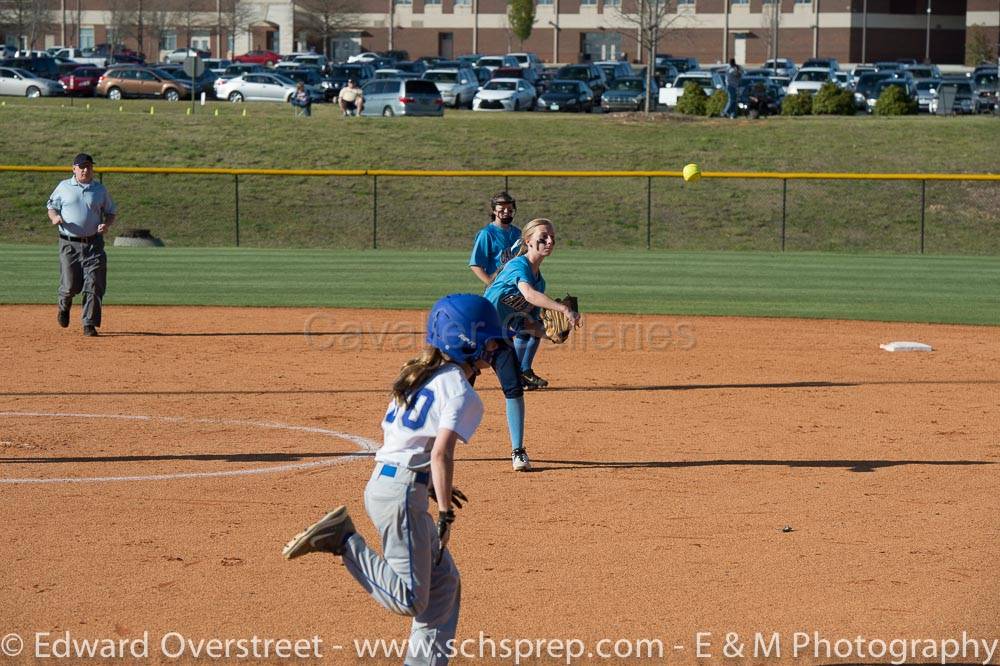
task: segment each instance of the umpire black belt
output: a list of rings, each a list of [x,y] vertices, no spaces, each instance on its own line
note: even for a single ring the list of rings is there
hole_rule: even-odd
[[[382,463],[379,475],[384,477],[395,478],[399,469],[398,467],[393,465]],[[428,485],[430,477],[429,472],[416,472],[414,476],[416,484]]]
[[[82,243],[91,243],[99,237],[99,234],[83,237],[69,236],[60,234],[60,238],[71,242]]]

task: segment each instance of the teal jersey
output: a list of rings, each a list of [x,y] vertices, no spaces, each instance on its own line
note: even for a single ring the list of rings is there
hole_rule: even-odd
[[[515,244],[521,237],[521,230],[512,224],[506,229],[490,223],[478,232],[474,244],[469,262],[469,266],[478,266],[491,276],[497,273],[516,253]]]
[[[518,320],[524,317],[538,319],[541,309],[529,303],[523,296],[518,287],[519,283],[525,282],[539,292],[545,292],[545,281],[540,272],[536,277],[526,256],[519,256],[506,263],[490,286],[486,290],[484,296],[497,308],[502,324],[515,330],[519,329]]]

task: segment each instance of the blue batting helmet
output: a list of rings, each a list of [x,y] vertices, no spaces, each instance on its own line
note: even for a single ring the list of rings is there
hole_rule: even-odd
[[[431,310],[428,320],[426,342],[458,362],[469,363],[484,357],[487,343],[492,339],[503,340],[503,335],[498,313],[492,304],[481,296],[470,294],[452,294],[439,299]]]

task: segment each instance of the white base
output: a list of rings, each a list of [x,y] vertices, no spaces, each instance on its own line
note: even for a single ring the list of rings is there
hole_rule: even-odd
[[[914,351],[929,352],[933,351],[931,346],[923,343],[910,341],[894,341],[889,343],[880,344],[880,348],[888,352],[907,351]]]

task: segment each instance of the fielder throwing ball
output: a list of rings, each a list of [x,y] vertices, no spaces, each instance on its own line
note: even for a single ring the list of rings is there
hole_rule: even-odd
[[[549,219],[538,218],[530,221],[524,228],[522,240],[518,247],[518,256],[506,263],[487,289],[484,295],[496,307],[505,331],[514,336],[514,346],[524,387],[541,388],[547,386],[548,382],[535,374],[532,369],[533,360],[541,337],[545,336],[545,329],[540,320],[540,307],[564,313],[575,328],[580,325],[580,315],[568,305],[555,301],[544,294],[546,284],[540,270],[542,262],[553,253],[556,238],[554,226]],[[530,463],[522,447],[520,454],[514,451],[514,467],[518,468],[519,457],[523,459],[522,464],[530,470]],[[531,344],[518,344],[525,337],[530,338]]]
[[[453,509],[467,498],[453,486],[455,442],[470,440],[483,417],[483,404],[468,380],[487,366],[497,348],[503,346],[503,335],[496,309],[483,297],[467,294],[445,296],[434,305],[429,316],[425,350],[403,367],[393,386],[393,396],[382,424],[385,442],[376,455],[375,469],[365,489],[365,507],[382,540],[382,557],[357,533],[345,506],[338,507],[292,539],[284,548],[283,555],[289,560],[318,550],[341,556],[348,571],[377,602],[394,613],[413,617],[406,664],[446,664],[450,641],[454,640],[460,606],[460,576],[447,547],[455,515]],[[437,500],[438,522],[428,514],[429,499]]]

